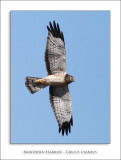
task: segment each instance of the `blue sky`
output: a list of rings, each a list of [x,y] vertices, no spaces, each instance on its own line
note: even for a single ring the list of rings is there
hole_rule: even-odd
[[[110,143],[110,12],[108,11],[11,11],[11,143],[88,143]],[[48,87],[34,94],[30,94],[25,86],[25,76],[39,77],[43,77],[47,75],[44,59],[44,55],[46,44],[47,34],[48,34],[46,26],[54,20],[59,23],[60,27],[64,34],[67,57],[67,72],[75,77],[75,82],[69,85],[69,88],[72,100],[72,108],[74,125],[71,130],[72,130],[71,134],[63,136],[58,133],[58,125],[49,102],[49,89]]]

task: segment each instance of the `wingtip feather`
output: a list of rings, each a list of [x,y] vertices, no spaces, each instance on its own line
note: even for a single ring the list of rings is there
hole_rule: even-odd
[[[59,127],[59,133],[60,133],[62,129],[62,136],[64,136],[64,131],[68,137],[68,133],[71,133],[71,126],[73,126],[73,120],[72,116],[69,122],[67,122],[67,121],[63,123],[62,127]]]
[[[52,33],[53,36],[57,38],[61,38],[61,39],[64,43],[65,44],[63,32],[61,31],[60,30],[59,24],[57,23],[56,25],[55,19],[53,22],[53,26],[52,24],[49,20],[49,28],[47,25],[47,30]]]

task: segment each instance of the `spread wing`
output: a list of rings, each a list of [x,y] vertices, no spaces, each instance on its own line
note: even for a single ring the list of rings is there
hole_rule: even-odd
[[[46,46],[45,57],[46,68],[48,72],[48,74],[52,74],[62,72],[66,72],[66,59],[65,44],[64,39],[63,32],[61,32],[58,24],[58,22],[56,26],[55,20],[52,27],[51,21],[49,24],[50,24],[50,29],[47,25],[48,33],[47,42]]]
[[[54,113],[59,126],[59,133],[60,133],[62,129],[62,135],[64,135],[64,130],[67,136],[68,134],[68,130],[70,134],[71,130],[71,125],[73,125],[72,114],[72,103],[69,91],[68,86],[50,86],[49,90],[50,98],[50,102]]]

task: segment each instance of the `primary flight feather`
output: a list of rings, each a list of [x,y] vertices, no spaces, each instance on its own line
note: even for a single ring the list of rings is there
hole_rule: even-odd
[[[49,86],[49,93],[51,106],[55,115],[57,121],[59,126],[59,134],[62,130],[62,136],[65,132],[67,136],[71,131],[71,126],[73,125],[72,112],[72,104],[71,97],[69,91],[68,85],[72,82],[74,81],[74,77],[67,74],[66,71],[66,58],[65,43],[63,33],[60,29],[59,24],[56,25],[55,21],[53,21],[53,26],[50,21],[48,26],[47,27],[48,31],[47,44],[46,43],[45,58],[46,67],[48,74],[48,76],[43,78],[31,77],[26,77],[25,84],[28,89],[32,94],[48,86]]]

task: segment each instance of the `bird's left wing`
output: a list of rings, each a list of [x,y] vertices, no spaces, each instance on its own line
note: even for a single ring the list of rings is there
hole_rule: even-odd
[[[52,74],[62,72],[64,72],[65,74],[66,70],[66,59],[65,44],[64,39],[63,32],[61,32],[58,23],[57,26],[54,20],[53,25],[53,27],[50,21],[49,25],[50,23],[50,27],[47,26],[48,32],[47,42],[46,46],[45,57],[46,68],[48,72],[48,74]]]
[[[54,113],[59,126],[59,134],[62,129],[62,135],[64,135],[64,130],[67,136],[68,134],[68,130],[70,134],[71,130],[71,125],[73,125],[72,114],[72,103],[69,91],[68,86],[50,86],[49,90],[50,98],[50,102]]]

